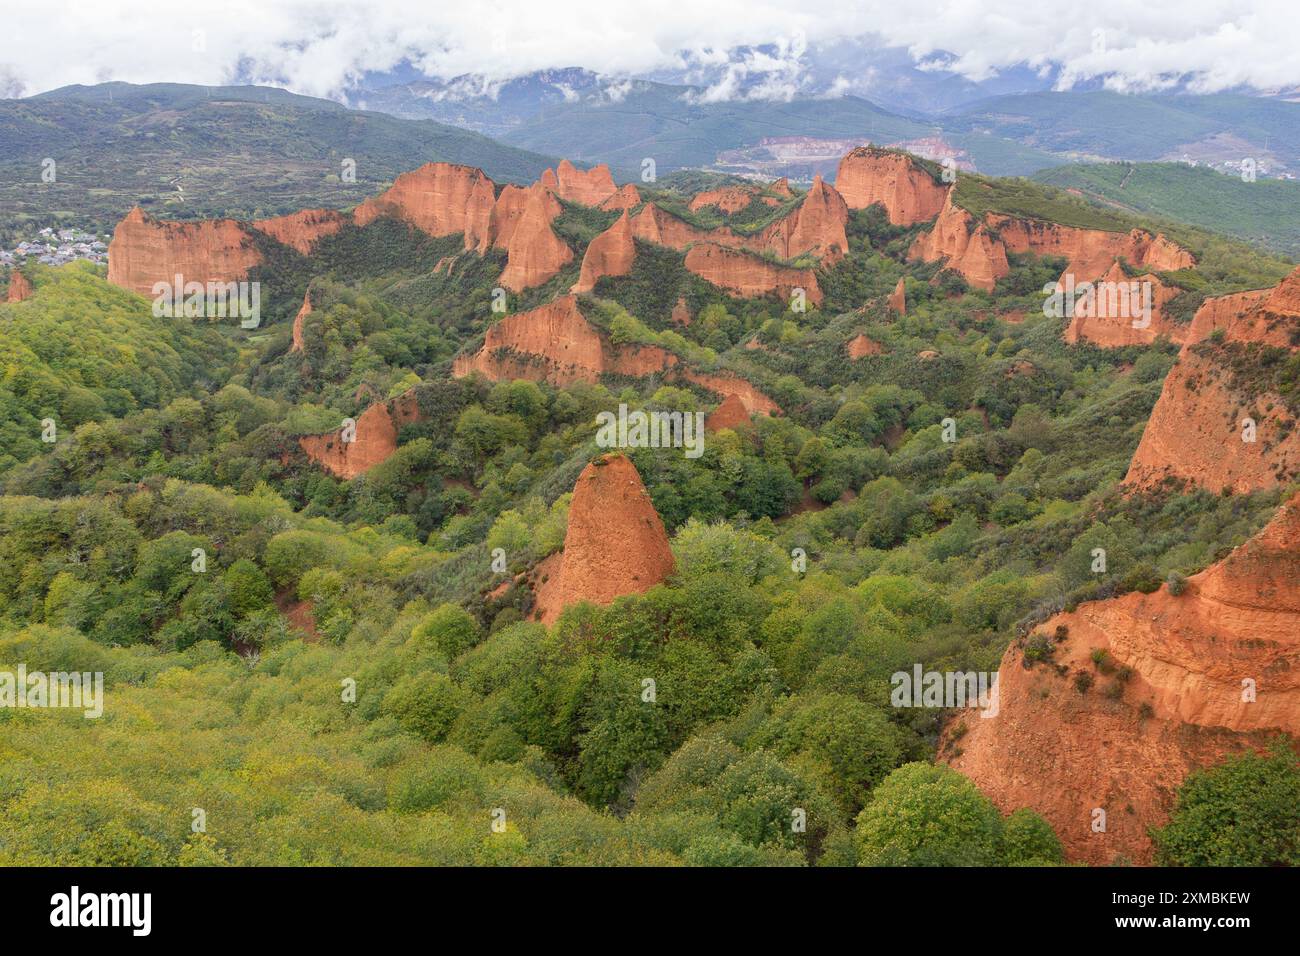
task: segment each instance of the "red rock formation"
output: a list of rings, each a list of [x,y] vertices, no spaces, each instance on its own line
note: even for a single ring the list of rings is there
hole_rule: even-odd
[[[1300,474],[1300,425],[1280,395],[1259,391],[1237,380],[1231,365],[1249,348],[1263,346],[1300,351],[1291,338],[1300,331],[1300,272],[1298,268],[1270,293],[1242,293],[1225,302],[1206,303],[1211,311],[1191,323],[1196,331],[1208,335],[1217,322],[1224,332],[1224,342],[1188,341],[1165,381],[1124,481],[1137,488],[1152,488],[1167,478],[1218,492],[1227,487],[1238,494],[1274,486]],[[1255,442],[1243,441],[1245,418],[1255,421]]]
[[[599,204],[599,208],[606,211],[613,211],[630,210],[641,204],[642,199],[636,187],[629,183],[619,188],[615,193],[604,200]]]
[[[852,151],[841,160],[835,180],[835,187],[851,209],[864,209],[876,203],[883,204],[892,225],[911,225],[935,218],[943,209],[948,189],[906,154],[869,147],[862,147]]]
[[[1262,745],[1274,731],[1300,732],[1300,499],[1298,495],[1258,534],[1223,561],[1190,578],[1182,596],[1162,590],[1087,603],[1047,621],[1039,630],[1051,636],[1063,624],[1069,635],[1055,646],[1054,661],[1070,670],[1064,677],[1048,664],[1023,667],[1024,651],[1014,644],[1006,653],[999,674],[997,716],[985,720],[973,714],[953,719],[946,731],[947,761],[970,777],[1004,812],[1028,805],[1051,823],[1071,858],[1101,865],[1122,858],[1147,864],[1153,855],[1147,828],[1166,822],[1175,789],[1190,770],[1216,762],[1226,754]],[[1133,670],[1118,700],[1103,694],[1102,682],[1116,680],[1098,674],[1090,655],[1101,649],[1115,666]],[[1094,673],[1099,683],[1083,695],[1073,686],[1074,673]],[[1095,808],[1106,810],[1106,832],[1092,831]],[[1255,701],[1242,701],[1244,679],[1255,682]],[[959,741],[953,731],[960,724],[966,728]]]
[[[900,278],[893,292],[889,297],[888,302],[888,307],[899,316],[906,315],[906,293],[905,280]]]
[[[705,428],[707,432],[715,432],[722,429],[733,429],[750,424],[750,414],[743,401],[738,394],[732,393],[727,395],[714,411],[708,415],[705,421]]]
[[[741,241],[742,247],[759,252],[770,252],[784,259],[793,259],[808,253],[818,255],[822,265],[829,267],[842,260],[847,253],[848,242],[845,230],[848,218],[848,208],[840,194],[817,177],[803,200],[791,214],[773,223],[760,232],[756,239]]]
[[[597,206],[614,195],[617,191],[608,167],[602,164],[583,172],[566,159],[561,161],[556,172],[554,188],[557,194],[566,201],[589,206]]]
[[[249,269],[262,261],[250,235],[241,223],[228,219],[191,222],[168,222],[154,220],[136,206],[116,227],[108,251],[108,282],[152,298],[154,284],[160,282],[173,283],[176,275],[181,275],[184,282],[235,281],[245,278]]]
[[[1090,305],[1083,309],[1076,301],[1075,312],[1064,333],[1064,340],[1072,344],[1084,340],[1103,347],[1151,344],[1158,336],[1164,336],[1175,342],[1183,342],[1190,330],[1188,325],[1180,325],[1165,314],[1164,307],[1180,292],[1177,288],[1166,285],[1153,273],[1129,278],[1116,258],[1107,273],[1098,279]],[[1149,316],[1143,315],[1144,285],[1151,311]]]
[[[453,363],[453,374],[459,378],[476,370],[492,380],[526,379],[564,386],[579,381],[594,382],[606,373],[642,376],[663,371],[678,363],[677,357],[662,349],[646,346],[615,348],[580,313],[575,295],[566,295],[535,309],[506,317],[489,329],[483,347],[475,354],[458,356]]]
[[[689,327],[692,321],[692,317],[684,297],[680,295],[670,315],[670,322],[681,327]]]
[[[631,272],[635,255],[635,247],[630,219],[625,210],[611,227],[597,236],[590,242],[583,258],[579,280],[572,288],[572,292],[587,292],[593,289],[598,279],[604,276],[622,276]]]
[[[306,316],[312,312],[312,307],[310,295],[310,288],[304,295],[303,303],[295,317],[292,327],[292,341],[291,352],[300,352],[304,350],[303,327],[303,322]]]
[[[963,276],[971,286],[989,291],[993,290],[997,279],[1010,273],[1004,245],[995,238],[964,209],[954,204],[950,194],[945,201],[931,231],[918,236],[909,250],[909,258],[927,261],[946,260],[946,266]]]
[[[34,291],[29,281],[17,267],[13,267],[10,272],[9,283],[6,300],[9,304],[25,301],[31,297]]]
[[[733,395],[741,401],[750,415],[757,414],[775,415],[780,414],[779,406],[769,397],[745,379],[729,373],[705,373],[679,366],[675,371],[678,376],[725,398]]]
[[[683,365],[675,354],[654,346],[636,345],[615,346],[581,315],[575,295],[566,295],[530,311],[509,316],[489,328],[483,346],[475,353],[458,356],[453,362],[453,376],[460,377],[477,372],[494,381],[520,379],[543,381],[562,386],[581,381],[595,383],[604,373],[636,377],[661,374],[690,381],[723,397],[734,393],[751,413],[779,414],[779,406],[749,382],[732,374],[698,372]]]
[[[1091,281],[1105,274],[1117,258],[1124,258],[1131,266],[1156,271],[1172,271],[1192,267],[1196,262],[1191,254],[1164,237],[1136,229],[1126,233],[1077,228],[1050,222],[990,214],[985,224],[997,233],[1008,251],[1019,253],[1031,252],[1040,256],[1060,256],[1069,259],[1065,272],[1073,274],[1076,282]]]
[[[337,476],[349,480],[362,474],[386,460],[397,448],[398,429],[401,425],[418,420],[420,415],[414,392],[408,392],[388,402],[372,404],[355,421],[354,441],[343,441],[342,429],[323,434],[299,437],[299,444],[310,459]]]
[[[611,454],[587,465],[575,483],[560,571],[538,590],[536,604],[537,616],[544,624],[552,624],[566,606],[586,601],[606,606],[619,596],[643,592],[671,576],[676,566],[663,523],[656,511],[634,465],[622,454]]]
[[[794,194],[789,185],[788,178],[783,177],[770,184],[770,191],[785,199],[793,198]]]
[[[516,228],[525,211],[531,193],[530,189],[511,184],[503,188],[494,205],[489,218],[489,229],[481,248],[476,251],[486,252],[489,246],[508,249]]]
[[[1263,289],[1243,292],[1205,299],[1197,311],[1184,338],[1184,344],[1199,342],[1208,338],[1216,329],[1225,329],[1242,316],[1261,299],[1271,294],[1272,289]]]
[[[338,232],[348,219],[336,210],[310,209],[270,219],[255,220],[252,225],[260,231],[305,255],[309,255],[321,238]]]
[[[688,206],[693,212],[708,206],[713,206],[730,215],[746,208],[761,190],[752,186],[728,186],[713,190],[705,191],[694,196]]]
[[[723,241],[732,245],[739,240],[732,236],[729,230],[716,230],[712,232],[699,229],[668,213],[652,203],[648,203],[632,219],[633,233],[636,238],[682,251],[694,243],[709,240],[720,233]]]
[[[493,183],[480,169],[447,163],[429,163],[415,170],[399,175],[389,189],[357,206],[352,215],[357,225],[365,226],[382,216],[391,216],[402,220],[432,236],[442,236],[464,233],[466,249],[486,250],[491,240],[490,222],[495,200],[495,188]]]
[[[884,350],[882,346],[864,334],[859,334],[847,343],[847,350],[851,359],[857,360],[869,355],[883,354]]]
[[[553,231],[552,222],[562,209],[551,192],[541,184],[534,184],[527,192],[522,214],[517,219],[507,245],[508,260],[499,280],[503,286],[513,291],[520,291],[544,283],[555,275],[574,258],[571,248]]]
[[[788,301],[796,288],[803,289],[809,303],[816,305],[821,303],[823,297],[815,275],[811,269],[798,269],[777,265],[761,258],[730,250],[711,243],[693,245],[685,259],[685,269],[738,296],[746,298],[769,295]]]

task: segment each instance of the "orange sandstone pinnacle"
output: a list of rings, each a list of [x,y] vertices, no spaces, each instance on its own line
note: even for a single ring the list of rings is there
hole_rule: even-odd
[[[536,604],[537,615],[544,624],[552,624],[565,607],[584,601],[606,606],[619,596],[644,592],[669,577],[676,568],[666,531],[633,463],[622,454],[612,453],[586,465],[575,484],[559,572],[539,588]]]

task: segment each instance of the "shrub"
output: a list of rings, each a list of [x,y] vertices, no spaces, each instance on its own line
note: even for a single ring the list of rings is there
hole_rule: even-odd
[[[1055,647],[1052,641],[1042,632],[1033,634],[1027,641],[1024,648],[1024,661],[1029,665],[1040,662],[1050,661],[1055,653]]]

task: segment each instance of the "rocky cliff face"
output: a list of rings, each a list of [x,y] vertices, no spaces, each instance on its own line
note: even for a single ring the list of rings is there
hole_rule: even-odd
[[[233,220],[216,220],[193,222],[164,222],[150,218],[136,206],[116,227],[108,251],[108,282],[152,298],[153,285],[158,282],[173,283],[176,275],[181,275],[184,282],[235,281],[246,278],[248,270],[262,261],[250,235],[243,225]]]
[[[635,246],[630,218],[625,210],[613,225],[590,242],[584,256],[578,281],[572,288],[572,292],[587,292],[593,289],[598,279],[604,276],[622,276],[631,272],[635,255]]]
[[[677,357],[661,349],[645,346],[615,347],[581,315],[575,295],[567,295],[532,310],[508,316],[489,328],[483,347],[472,355],[458,356],[453,363],[453,374],[459,378],[476,370],[492,380],[525,379],[566,386],[575,382],[596,382],[602,374],[623,374],[636,377],[661,372],[677,364]]]
[[[851,209],[864,209],[876,203],[883,204],[891,224],[910,225],[934,219],[943,208],[948,188],[935,181],[931,174],[904,154],[864,146],[852,151],[841,160],[835,180],[835,187]]]
[[[906,315],[906,293],[905,280],[900,278],[888,300],[888,308],[896,314],[900,316]]]
[[[303,324],[305,317],[312,312],[312,307],[310,295],[310,288],[304,295],[303,302],[292,324],[292,339],[291,352],[302,352],[305,347],[303,336]]]
[[[669,577],[676,568],[664,524],[657,513],[634,465],[623,454],[610,454],[586,466],[575,483],[564,547],[558,573],[539,588],[536,603],[537,616],[545,624],[551,625],[565,607],[584,601],[606,606],[619,596],[644,592]]]
[[[1227,487],[1238,493],[1275,486],[1300,474],[1300,424],[1284,399],[1271,389],[1272,378],[1261,361],[1262,349],[1284,349],[1293,356],[1300,348],[1300,268],[1269,293],[1244,293],[1204,304],[1191,325],[1195,333],[1209,335],[1216,326],[1223,330],[1223,341],[1188,341],[1166,379],[1125,479],[1132,487],[1151,488],[1168,479],[1218,492]],[[1250,434],[1243,422],[1249,418],[1254,422],[1254,441],[1242,440]]]
[[[293,248],[304,255],[309,255],[321,238],[338,232],[347,220],[346,216],[334,210],[315,209],[301,211],[287,215],[269,219],[255,220],[252,224],[255,228],[285,245]]]
[[[30,283],[17,267],[13,267],[10,272],[8,289],[6,299],[7,303],[16,303],[25,301],[31,297],[34,291]]]
[[[588,206],[597,206],[614,195],[617,191],[609,169],[604,165],[598,165],[585,172],[578,169],[566,159],[561,161],[554,175],[556,193],[564,200]],[[543,183],[550,179],[544,173]]]
[[[1124,858],[1140,863],[1150,862],[1153,850],[1146,830],[1167,820],[1174,791],[1189,771],[1247,747],[1262,746],[1275,731],[1300,732],[1300,499],[1298,495],[1258,534],[1223,561],[1188,579],[1186,591],[1177,597],[1164,588],[1150,595],[1135,593],[1082,605],[1074,612],[1053,617],[1037,630],[1050,635],[1063,625],[1067,637],[1054,645],[1053,662],[1068,669],[1064,676],[1046,662],[1024,667],[1024,650],[1014,644],[1001,662],[998,712],[997,717],[957,716],[948,724],[941,752],[950,764],[965,773],[1005,811],[1029,805],[1054,827],[1070,858],[1103,865]],[[1090,655],[1103,649],[1114,666],[1133,671],[1116,699],[1102,691],[1117,678],[1099,674]],[[1081,695],[1072,678],[1080,672],[1095,674],[1098,683]],[[1105,810],[1106,832],[1093,831],[1094,810]]]
[[[606,211],[615,211],[630,210],[641,204],[642,200],[639,192],[635,186],[629,183],[619,187],[617,191],[599,204],[599,208]]]
[[[695,195],[689,204],[689,208],[694,211],[710,206],[716,207],[726,214],[731,215],[748,207],[760,190],[756,187],[734,186],[728,186],[713,190],[706,191]]]
[[[542,284],[554,276],[574,258],[571,248],[553,231],[552,224],[561,211],[560,205],[551,192],[540,184],[534,184],[530,189],[507,245],[508,262],[499,279],[503,286],[516,292]]]
[[[727,395],[721,403],[705,418],[705,428],[707,432],[715,432],[722,429],[733,429],[750,424],[750,414],[743,401],[738,394],[732,393]]]
[[[997,279],[1010,273],[1004,245],[966,210],[954,204],[948,195],[930,232],[919,235],[909,250],[909,258],[927,261],[946,260],[946,266],[964,277],[971,286],[990,291],[994,288]]]
[[[743,404],[748,415],[760,414],[773,415],[781,414],[777,403],[748,381],[730,373],[706,373],[679,366],[673,371],[681,378],[698,385],[724,398],[734,396]]]
[[[398,218],[432,236],[445,236],[463,232],[466,249],[485,250],[491,242],[490,223],[496,196],[493,182],[479,169],[450,163],[428,163],[415,170],[399,175],[388,190],[360,204],[353,212],[354,222],[363,227],[383,216]]]
[[[1101,278],[1091,306],[1085,310],[1079,310],[1071,319],[1064,333],[1065,342],[1072,343],[1086,341],[1104,347],[1150,344],[1163,335],[1176,343],[1184,342],[1190,330],[1190,325],[1180,325],[1165,314],[1164,307],[1180,292],[1177,288],[1166,285],[1156,276],[1150,273],[1129,278],[1117,258]],[[1143,315],[1140,305],[1144,301],[1149,301],[1150,316]],[[1142,298],[1143,287],[1148,290],[1149,300]]]
[[[311,460],[338,477],[349,480],[368,471],[388,458],[396,449],[399,428],[404,424],[418,420],[420,414],[414,392],[408,392],[390,401],[372,404],[356,419],[354,441],[344,441],[342,429],[319,435],[303,436],[299,438],[299,445]]]
[[[760,233],[756,240],[741,241],[739,245],[753,251],[770,252],[784,259],[793,259],[808,253],[818,256],[822,265],[829,267],[843,259],[849,249],[845,230],[848,218],[848,208],[843,198],[835,189],[825,184],[818,175],[802,201],[792,214],[771,224]]]
[[[741,297],[775,296],[788,302],[794,289],[803,289],[810,304],[820,304],[823,297],[814,272],[809,269],[798,269],[780,266],[758,257],[731,250],[712,243],[700,243],[691,247],[685,258],[686,269],[713,284]]]
[[[1120,233],[1078,228],[1044,221],[991,215],[985,223],[998,234],[1008,251],[1019,253],[1030,252],[1040,256],[1061,256],[1069,260],[1065,272],[1072,273],[1078,282],[1095,280],[1109,271],[1117,258],[1124,258],[1131,266],[1157,271],[1173,271],[1191,267],[1196,263],[1191,254],[1164,237],[1135,229],[1127,233]]]
[[[489,329],[482,347],[475,353],[458,356],[453,362],[453,375],[460,377],[477,372],[494,381],[517,379],[543,381],[562,386],[581,381],[593,383],[606,374],[640,377],[657,374],[692,382],[724,398],[735,394],[749,413],[778,414],[777,404],[744,379],[727,372],[699,372],[684,365],[675,354],[659,347],[636,344],[616,346],[581,315],[575,295],[566,295],[538,308],[506,317]]]

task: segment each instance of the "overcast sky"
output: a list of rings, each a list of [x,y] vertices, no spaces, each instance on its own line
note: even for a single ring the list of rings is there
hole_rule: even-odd
[[[1300,19],[1295,0],[925,0],[564,0],[362,0],[340,3],[323,0],[116,0],[12,2],[0,21],[0,95],[28,95],[72,83],[173,81],[216,85],[238,77],[314,95],[336,97],[366,71],[386,71],[406,59],[433,77],[477,73],[498,79],[552,67],[581,66],[603,73],[634,74],[685,65],[724,62],[737,46],[775,43],[782,52],[770,61],[747,63],[740,71],[771,73],[773,97],[793,87],[820,43],[872,34],[885,45],[906,47],[919,64],[946,50],[945,66],[976,80],[1015,65],[1061,69],[1059,87],[1104,76],[1114,89],[1156,90],[1176,76],[1191,76],[1194,90],[1213,91],[1245,84],[1268,89],[1300,84]],[[714,96],[727,97],[735,75],[720,81]]]

